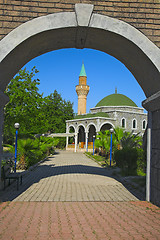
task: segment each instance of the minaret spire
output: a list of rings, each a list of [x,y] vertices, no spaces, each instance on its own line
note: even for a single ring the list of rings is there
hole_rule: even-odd
[[[115,94],[117,94],[117,87],[115,87]]]
[[[86,74],[84,64],[83,62],[82,65],[81,71],[79,77],[81,76],[86,77],[87,77]]]
[[[86,102],[88,93],[90,88],[87,84],[87,77],[84,65],[84,63],[82,63],[82,66],[81,71],[79,77],[79,85],[76,86],[76,90],[78,97],[78,115],[85,114],[86,112]]]

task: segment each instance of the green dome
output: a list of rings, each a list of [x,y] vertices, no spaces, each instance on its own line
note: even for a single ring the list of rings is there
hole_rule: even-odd
[[[97,103],[96,107],[105,106],[128,106],[137,107],[137,106],[131,99],[126,96],[122,94],[120,94],[114,93],[116,94],[112,94],[107,96]]]

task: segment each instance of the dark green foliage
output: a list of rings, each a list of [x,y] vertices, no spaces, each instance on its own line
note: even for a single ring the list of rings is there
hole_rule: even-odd
[[[123,136],[120,141],[121,143],[121,147],[123,148],[127,148],[125,147],[129,148],[140,147],[142,146],[142,137],[138,136],[140,134],[138,133],[134,135],[133,132],[125,132],[124,131]]]
[[[38,79],[33,79],[33,78],[38,71],[34,67],[30,73],[24,69],[19,71],[19,74],[13,79],[11,81],[8,86],[8,87],[5,92],[9,97],[10,101],[6,106],[4,110],[4,142],[12,144],[14,139],[15,132],[14,125],[15,122],[19,122],[22,130],[21,129],[21,134],[29,134],[33,132],[33,133],[38,131],[38,129],[42,131],[44,130],[43,127],[44,126],[41,122],[40,112],[39,110],[43,101],[42,95],[38,93],[38,85],[40,84]]]
[[[20,123],[20,128],[17,136],[21,139],[32,138],[36,134],[40,134],[50,132],[54,133],[57,132],[65,132],[65,120],[73,118],[73,104],[69,101],[64,101],[59,93],[56,90],[51,94],[47,97],[42,97],[44,96],[37,91],[39,91],[38,86],[40,83],[38,79],[34,79],[35,74],[38,72],[35,67],[30,72],[25,69],[19,71],[19,72],[14,79],[12,79],[5,92],[10,98],[10,102],[6,106],[4,110],[4,143],[14,144],[14,140],[15,132],[14,125],[15,121]]]
[[[116,165],[122,169],[122,173],[125,175],[145,175],[144,170],[145,172],[146,164],[145,151],[141,148],[142,144],[142,137],[138,136],[138,134],[134,135],[133,136],[133,132],[123,132],[123,129],[117,127],[117,128],[114,129],[114,133],[112,135],[112,148],[113,152],[112,156],[113,156],[112,162],[114,165],[114,160],[116,161]],[[110,143],[111,135],[109,130],[104,131],[106,132],[98,132],[100,133],[96,136],[95,145],[95,146],[100,155],[106,158],[105,162],[109,161],[110,151]]]
[[[137,173],[141,174],[139,175],[144,175],[144,174],[146,171],[146,167],[147,163],[146,158],[146,151],[141,148],[137,148],[138,159],[137,160]]]
[[[47,156],[52,153],[53,155],[54,151],[54,142],[53,138],[41,137],[40,138],[32,139],[24,139],[18,140],[18,160],[19,162],[18,167],[22,169],[23,168],[27,168],[33,165],[43,159]]]
[[[66,145],[66,138],[62,137],[56,137],[58,138],[54,138],[54,141],[56,141],[54,145],[56,148],[60,149],[64,149]]]
[[[46,121],[45,122],[46,127],[46,131],[49,131],[53,133],[61,133],[65,132],[66,128],[66,124],[65,121],[73,118],[73,105],[70,101],[66,101],[62,99],[61,95],[55,90],[54,93],[53,93],[48,96],[44,98],[44,100],[42,108],[42,112],[44,112]]]
[[[116,163],[117,166],[122,169],[122,173],[125,175],[129,176],[130,175],[137,175],[137,166],[138,152],[136,148],[133,148],[127,147],[120,150],[116,150],[114,155]]]
[[[99,132],[97,136],[96,135],[95,146],[96,148],[100,148],[102,150],[100,151],[103,156],[104,153],[108,154],[106,153],[109,152],[110,148],[110,134],[109,130],[107,130],[103,132]]]
[[[143,173],[145,170],[146,166],[146,162],[145,151],[141,148],[129,148],[127,147],[120,150],[117,150],[116,149],[114,157],[115,156],[116,165],[121,168],[123,173],[128,176],[129,175],[144,175]]]

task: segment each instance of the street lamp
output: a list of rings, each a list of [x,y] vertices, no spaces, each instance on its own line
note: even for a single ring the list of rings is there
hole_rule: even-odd
[[[110,165],[111,167],[112,154],[112,134],[114,131],[114,129],[112,127],[110,130],[111,136],[110,149]]]
[[[15,123],[14,126],[16,130],[16,135],[15,148],[15,164],[14,171],[16,174],[16,169],[17,155],[17,142],[18,134],[18,130],[20,126],[20,124],[19,123]]]
[[[94,145],[95,139],[95,135],[93,135],[93,156],[94,154]]]

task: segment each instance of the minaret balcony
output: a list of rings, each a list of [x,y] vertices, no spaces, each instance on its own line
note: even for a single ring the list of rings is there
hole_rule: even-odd
[[[78,97],[79,95],[83,95],[87,96],[90,88],[88,85],[78,85],[76,86],[76,90]]]

